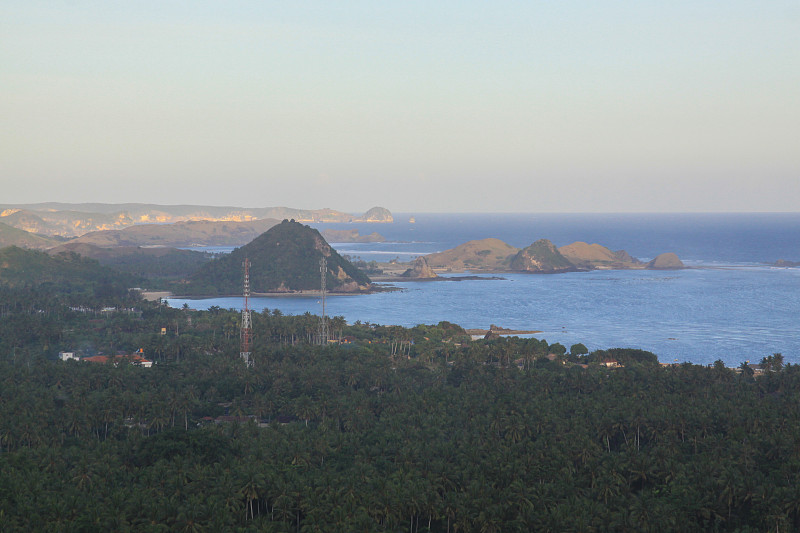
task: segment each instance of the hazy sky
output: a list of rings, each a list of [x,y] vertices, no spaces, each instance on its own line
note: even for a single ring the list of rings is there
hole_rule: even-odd
[[[312,2],[220,1],[149,2],[4,0],[0,12],[0,203],[45,201],[183,203],[248,206],[330,207],[358,213],[376,204],[397,211],[797,211],[800,204],[800,1],[493,1]]]

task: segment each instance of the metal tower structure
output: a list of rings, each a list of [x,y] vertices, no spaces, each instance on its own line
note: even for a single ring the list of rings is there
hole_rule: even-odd
[[[249,270],[250,264],[249,259],[245,258],[243,265],[244,273],[243,292],[244,304],[242,312],[241,333],[241,342],[240,355],[242,359],[247,367],[252,367],[254,363],[251,352],[252,328],[251,312],[249,306],[250,287],[249,276]]]
[[[321,345],[327,345],[329,336],[326,312],[326,286],[327,264],[326,256],[325,258],[324,254],[320,261],[321,287],[321,300],[322,310],[318,330],[318,343]]]

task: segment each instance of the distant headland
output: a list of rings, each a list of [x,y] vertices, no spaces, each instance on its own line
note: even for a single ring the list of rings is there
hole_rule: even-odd
[[[526,248],[518,249],[496,238],[469,241],[452,249],[423,256],[401,275],[405,278],[420,278],[429,279],[439,273],[476,272],[504,273],[521,272],[547,274],[595,270],[632,269],[672,270],[686,268],[683,263],[674,252],[661,254],[646,263],[633,257],[623,250],[613,251],[599,244],[588,244],[580,241],[558,248],[548,239],[539,239]]]
[[[328,208],[312,210],[282,207],[248,208],[227,206],[167,205],[132,203],[116,204],[94,203],[82,203],[76,204],[50,202],[31,204],[0,204],[0,223],[43,237],[72,238],[96,231],[121,230],[130,226],[150,224],[171,224],[181,222],[248,222],[271,221],[273,225],[284,219],[292,219],[304,223],[392,223],[394,219],[390,211],[382,207],[373,207],[361,215],[350,214]],[[262,226],[254,237],[267,229]]]

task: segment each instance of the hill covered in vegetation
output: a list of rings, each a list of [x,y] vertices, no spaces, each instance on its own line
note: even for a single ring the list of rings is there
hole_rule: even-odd
[[[70,242],[48,249],[47,253],[54,256],[72,253],[78,254],[83,257],[96,260],[102,265],[110,267],[118,271],[136,275],[143,278],[153,279],[186,278],[198,270],[203,265],[213,259],[213,254],[198,251],[177,249],[170,247],[148,247],[124,246],[105,248],[86,243]]]
[[[0,286],[11,289],[34,288],[38,290],[82,295],[80,299],[83,305],[93,299],[98,299],[106,301],[110,298],[118,301],[127,297],[129,289],[139,284],[141,280],[138,276],[122,273],[101,265],[95,260],[82,257],[74,253],[64,253],[53,256],[41,251],[23,249],[12,246],[0,249]]]
[[[54,246],[60,242],[53,239],[11,226],[7,224],[0,222],[0,248],[8,246],[15,246],[33,249],[45,249]]]
[[[324,255],[327,259],[326,285],[329,290],[339,292],[367,292],[371,287],[369,278],[330,247],[317,230],[294,221],[284,220],[245,246],[236,249],[230,254],[211,261],[190,277],[189,283],[175,290],[191,295],[240,294],[242,290],[243,264],[246,257],[250,262],[250,284],[252,292],[287,292],[320,289],[320,260]]]

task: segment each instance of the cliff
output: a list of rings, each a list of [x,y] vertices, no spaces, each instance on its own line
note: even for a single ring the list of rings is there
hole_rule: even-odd
[[[431,269],[425,257],[418,257],[413,262],[411,267],[401,274],[402,277],[417,279],[430,279],[438,277],[436,273]]]

